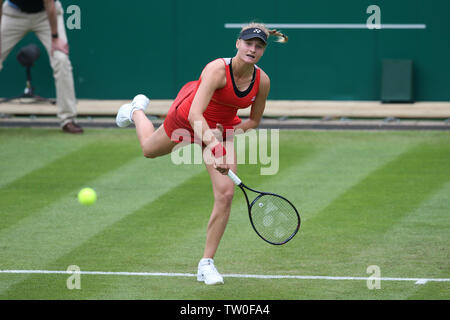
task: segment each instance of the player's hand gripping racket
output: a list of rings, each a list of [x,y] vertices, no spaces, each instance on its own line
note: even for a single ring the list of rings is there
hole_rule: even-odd
[[[229,170],[228,175],[235,184],[243,191],[248,207],[249,218],[253,228],[260,237],[267,242],[274,245],[281,245],[286,243],[292,239],[297,233],[300,227],[301,221],[300,216],[296,208],[290,201],[283,197],[273,193],[261,192],[250,188],[243,184],[236,174]],[[250,203],[247,193],[245,189],[258,194],[254,200]]]

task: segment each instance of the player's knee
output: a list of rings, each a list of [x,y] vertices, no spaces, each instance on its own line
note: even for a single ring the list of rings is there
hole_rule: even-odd
[[[154,159],[158,157],[158,155],[154,152],[150,150],[143,150],[143,153],[145,158]]]
[[[154,159],[163,155],[165,153],[163,153],[157,148],[149,148],[145,146],[142,146],[142,151],[145,158]]]
[[[150,159],[154,159],[158,157],[158,155],[152,154],[145,154],[144,152],[144,157]]]
[[[215,201],[220,204],[226,206],[231,206],[234,195],[234,185],[230,186],[232,187],[225,187],[215,193]]]
[[[152,134],[150,137],[140,142],[142,151],[145,157],[151,159],[157,158],[168,154],[171,153],[172,149],[171,142],[167,143],[167,141],[162,141],[164,140],[159,139],[157,135]]]

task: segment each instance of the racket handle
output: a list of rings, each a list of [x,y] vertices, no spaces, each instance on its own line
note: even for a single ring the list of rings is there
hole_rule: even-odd
[[[230,170],[228,171],[228,175],[231,179],[237,186],[241,185],[242,182],[235,173]]]

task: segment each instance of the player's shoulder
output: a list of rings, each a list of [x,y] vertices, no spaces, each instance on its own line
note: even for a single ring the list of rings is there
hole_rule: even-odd
[[[208,63],[205,67],[205,69],[217,71],[221,70],[225,70],[226,62],[224,58],[218,58]]]
[[[270,81],[270,79],[266,72],[261,68],[259,66],[255,66],[260,70],[260,73],[261,81]]]
[[[266,72],[264,72],[264,70],[260,68],[259,67],[260,73],[260,85],[266,86],[270,86],[270,79]]]
[[[208,63],[204,68],[202,72],[202,77],[203,77],[208,74],[212,74],[216,76],[224,76],[225,74],[225,64],[223,60],[223,59],[218,58],[220,59],[216,59]]]
[[[225,63],[221,60],[223,59],[216,59],[207,64],[203,70],[201,76],[202,82],[204,82],[212,84],[216,88],[221,88],[225,86],[226,82],[226,76]]]

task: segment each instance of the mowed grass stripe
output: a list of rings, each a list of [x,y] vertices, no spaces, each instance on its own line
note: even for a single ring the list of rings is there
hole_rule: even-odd
[[[354,257],[374,243],[400,221],[404,215],[419,207],[425,199],[443,186],[450,178],[450,148],[442,144],[420,144],[374,172],[337,199],[313,218],[309,220],[307,226],[303,230],[303,237],[310,245],[303,247],[305,256],[308,256],[309,262],[320,274],[335,274],[337,270],[341,270],[340,274],[356,274],[367,269],[366,261],[354,261]],[[323,262],[328,259],[335,261],[332,265]],[[394,274],[384,274],[384,276],[397,276]],[[390,246],[395,246],[396,242],[391,242]]]
[[[202,256],[205,242],[206,229],[213,203],[213,197],[210,185],[210,177],[204,169],[200,169],[200,173],[190,178],[136,211],[113,224],[75,249],[45,267],[49,270],[65,269],[68,265],[75,264],[84,270],[113,270],[117,271],[130,270],[136,272],[163,271],[176,272],[195,272],[199,260]],[[114,278],[115,286],[106,285],[90,286],[88,293],[84,291],[82,296],[94,299],[103,296],[106,289],[110,297],[121,299],[136,297],[136,293],[129,290],[130,279]],[[40,275],[32,275],[11,287],[3,296],[12,298],[25,291],[25,288],[35,287],[39,280]],[[79,294],[60,289],[58,282],[53,290],[58,290],[58,296],[63,299],[73,298]],[[42,287],[38,286],[36,290],[28,291],[30,297],[40,296]],[[157,297],[154,292],[148,292],[146,298]],[[186,170],[192,171],[192,166],[180,166]],[[194,278],[189,283],[194,286],[198,285]],[[247,229],[249,225],[247,220],[243,228]]]
[[[99,141],[85,146],[62,157],[6,185],[1,189],[0,198],[0,230],[7,228],[24,218],[42,209],[65,196],[70,192],[85,186],[87,182],[115,169],[134,158],[140,156],[135,144],[127,144],[115,142],[107,142]]]
[[[165,270],[189,272],[194,273],[198,262],[203,253],[206,229],[212,205],[212,193],[209,186],[209,177],[207,173],[200,171],[200,173],[183,181],[178,185],[173,186],[170,190],[123,218],[110,225],[88,240],[56,260],[48,263],[45,269],[50,270],[63,270],[73,264],[77,265],[83,270],[103,270],[144,272]],[[30,275],[13,286],[0,297],[14,298],[25,293],[29,298],[44,297],[55,290],[59,299],[73,299],[79,297],[86,299],[97,299],[105,296],[105,291],[111,299],[128,299],[137,297],[137,291],[142,292],[142,299],[156,298],[159,293],[153,292],[151,285],[145,289],[134,286],[130,287],[131,279],[117,277],[111,278],[99,276],[105,280],[99,282],[95,279],[82,278],[86,280],[86,287],[79,293],[65,289],[60,281],[49,284],[50,288],[42,290],[42,286],[36,286],[42,279],[42,275]],[[182,166],[181,170],[193,171],[191,167]],[[190,279],[191,284],[197,285],[195,279]],[[88,282],[96,284],[91,286]]]
[[[222,251],[227,259],[234,256],[243,250],[247,252],[242,259],[236,259],[234,264],[224,265],[224,272],[231,273],[235,272],[250,273],[316,274],[314,266],[309,266],[308,257],[304,252],[304,248],[309,246],[308,239],[303,236],[304,230],[311,230],[308,221],[356,185],[369,176],[379,168],[396,158],[404,152],[415,145],[414,141],[405,142],[400,145],[396,143],[388,144],[380,137],[368,137],[361,133],[348,136],[349,140],[336,138],[330,143],[321,140],[322,132],[318,136],[309,137],[306,133],[303,143],[304,152],[308,153],[306,145],[311,148],[311,154],[302,161],[297,161],[298,154],[289,154],[290,160],[284,159],[295,163],[273,176],[249,176],[256,189],[277,192],[288,198],[297,206],[302,218],[302,225],[296,237],[287,244],[280,247],[267,244],[257,236],[251,228],[244,199],[237,189],[239,200],[235,199],[229,225],[224,237]],[[349,160],[348,154],[353,154]],[[370,148],[366,147],[370,142]]]
[[[358,183],[372,172],[419,143],[421,139],[409,138],[408,134],[393,135],[384,133],[362,132],[343,132],[330,141],[330,132],[306,132],[286,131],[281,137],[282,145],[280,153],[280,171],[274,175],[259,175],[259,166],[250,166],[240,167],[240,176],[245,183],[257,189],[281,193],[289,199],[297,199],[304,221],[319,212],[333,200],[352,186]]]
[[[363,135],[359,137],[355,135],[352,140],[342,139],[337,139],[331,144],[322,145],[320,149],[315,147],[316,153],[305,162],[299,162],[269,179],[261,180],[260,188],[273,191],[282,190],[283,195],[290,199],[297,199],[297,203],[302,212],[302,217],[305,221],[319,212],[331,202],[353,186],[357,184],[373,172],[401,154],[410,148],[414,147],[417,143],[413,141],[404,142],[400,145],[394,143],[388,146],[383,139],[372,139]],[[295,155],[290,155],[291,158],[295,159]],[[370,143],[370,148],[366,147]]]
[[[68,265],[75,264],[79,266],[84,270],[91,269],[100,270],[107,268],[114,270],[126,270],[130,269],[143,271],[172,268],[177,269],[192,268],[192,272],[201,256],[202,252],[203,239],[210,207],[207,202],[211,199],[202,193],[206,190],[198,190],[198,186],[202,184],[207,176],[202,177],[196,176],[185,181],[179,186],[173,187],[170,192],[166,193],[113,224],[55,261],[50,262],[45,268],[55,270],[61,268],[66,269]],[[40,276],[36,274],[23,278],[3,293],[3,297],[12,298],[24,292],[30,297],[39,297],[46,294],[42,292],[42,287],[38,285]],[[84,290],[82,294],[86,298],[98,298],[107,290],[109,295],[126,299],[135,294],[125,289],[120,292],[114,292],[109,284],[90,287],[89,291]],[[74,293],[61,287],[61,282],[50,284],[52,290],[57,290],[59,299],[74,297]],[[192,238],[189,234],[193,232],[202,237],[194,246],[190,246]],[[193,197],[200,198],[194,205],[186,205]],[[180,207],[187,206],[186,210],[174,210],[174,206]],[[117,283],[124,282],[124,279],[110,279]]]
[[[98,255],[82,255],[81,252],[95,252],[91,249],[97,248],[102,245],[109,247],[112,243],[116,243],[111,253],[115,252],[116,262],[114,269],[119,271],[128,266],[131,260],[142,259],[142,271],[167,269],[170,265],[170,272],[179,266],[178,271],[183,271],[187,268],[195,267],[203,252],[207,225],[213,205],[213,197],[210,178],[203,166],[181,165],[179,169],[193,171],[199,173],[183,182],[125,218],[112,225],[87,243],[67,255],[69,257],[77,256],[81,257],[80,263],[86,268],[105,269],[111,269],[111,260],[99,261]],[[65,265],[66,261],[61,264],[51,265],[47,268],[57,268]],[[243,198],[234,201],[242,204]],[[155,178],[159,178],[160,172],[155,173]],[[168,163],[166,171],[172,166]],[[248,227],[247,219],[244,227]],[[297,157],[298,162],[301,157]]]
[[[225,277],[225,285],[217,286],[208,286],[199,282],[193,277],[137,276],[82,274],[80,278],[81,290],[69,290],[66,285],[67,281],[71,275],[63,274],[40,274],[39,276],[30,278],[22,292],[14,291],[6,298],[10,300],[17,299],[39,300],[43,299],[54,300],[94,300],[98,299],[113,300],[174,300],[273,300],[321,300],[325,299],[334,300],[343,300],[354,299],[358,300],[375,299],[384,300],[389,299],[391,293],[401,292],[406,288],[425,288],[429,285],[418,285],[411,281],[382,281],[382,290],[367,290],[366,280],[360,280],[350,281],[346,280],[306,279],[263,279],[232,277]],[[19,274],[0,274],[0,280],[17,277]],[[443,283],[429,283],[433,284],[445,284]]]
[[[119,271],[131,269],[138,272],[159,271],[184,272],[189,271],[194,272],[198,262],[203,253],[207,225],[212,208],[213,202],[212,192],[209,186],[209,174],[202,172],[183,181],[166,192],[119,221],[105,229],[90,240],[49,266],[50,269],[59,269],[77,257],[76,262],[85,269],[91,269],[100,270],[105,269]],[[108,250],[108,256],[95,254],[99,250]]]
[[[450,220],[448,216],[450,209],[450,182],[447,183],[423,200],[417,208],[408,212],[382,236],[378,238],[366,249],[353,258],[363,264],[380,266],[381,276],[390,275],[400,275],[408,277],[437,278],[450,277],[450,252],[447,247],[450,242]],[[388,293],[387,299],[450,299],[450,284],[429,282],[424,285],[409,287],[401,292],[401,297],[398,292]]]
[[[213,203],[213,198],[210,179],[203,165],[196,166],[190,165],[173,166],[168,157],[156,160],[161,166],[152,170],[151,178],[141,177],[141,187],[144,191],[148,185],[148,193],[151,194],[151,188],[155,180],[168,183],[179,180],[179,185],[173,186],[170,190],[123,218],[110,225],[96,235],[56,260],[49,262],[45,268],[50,270],[65,269],[68,265],[75,264],[84,270],[113,270],[117,271],[130,270],[143,272],[164,270],[169,272],[178,271],[183,272],[187,270],[195,272],[198,261],[202,256],[205,242],[206,230]],[[31,287],[38,281],[39,275],[32,275],[13,285],[8,291],[4,292],[4,297],[14,297],[17,292],[24,292],[25,288]],[[92,289],[88,296],[93,298],[102,296],[103,285],[96,290]],[[179,170],[198,174],[186,180],[180,179]],[[142,195],[132,193],[126,196],[130,202],[139,202]],[[108,293],[115,297],[127,298],[130,293],[126,292]],[[71,293],[66,291],[61,291],[62,297],[74,297]],[[298,163],[302,157],[297,155],[295,160],[291,164]],[[247,219],[243,227],[248,231],[249,224]],[[302,151],[304,157],[310,156],[307,150]],[[115,279],[116,283],[126,281],[122,279]],[[147,163],[152,167],[154,159]],[[167,175],[172,175],[171,180]],[[194,280],[192,284],[197,284]]]
[[[263,189],[267,185],[278,184],[281,190],[293,195],[295,201],[300,198],[309,202],[311,215],[306,218],[300,234],[286,246],[276,247],[266,244],[256,236],[249,225],[243,198],[234,200],[232,217],[223,242],[216,258],[219,270],[224,273],[244,273],[367,276],[365,262],[361,263],[359,256],[364,256],[365,244],[361,251],[351,252],[355,257],[349,258],[333,248],[347,247],[347,241],[340,241],[322,232],[322,224],[314,222],[328,206],[354,187],[363,184],[370,173],[375,173],[398,156],[422,140],[422,135],[400,134],[333,133],[333,137],[328,133],[297,133],[288,134],[291,145],[294,140],[303,148],[283,155],[279,176],[259,176],[259,166],[240,166],[240,176],[252,186]],[[121,220],[117,220],[83,243],[77,242],[74,247],[58,257],[60,251],[52,257],[45,251],[44,266],[36,269],[63,270],[70,264],[80,261],[82,270],[88,270],[85,265],[92,265],[98,262],[105,267],[94,269],[102,271],[132,271],[139,269],[146,271],[173,271],[172,267],[185,272],[198,262],[195,252],[203,252],[205,229],[210,210],[203,211],[206,203],[188,213],[179,209],[191,206],[191,198],[181,197],[181,203],[175,200],[195,183],[199,183],[198,189],[210,191],[209,180],[202,167],[194,176],[181,185],[139,207],[128,208],[131,213]],[[1,286],[10,288],[2,297],[13,298],[87,298],[201,298],[209,299],[238,298],[246,299],[253,298],[310,298],[317,299],[356,298],[382,298],[390,292],[398,293],[414,284],[382,284],[384,290],[368,290],[364,282],[341,282],[337,283],[310,281],[294,282],[290,280],[270,280],[264,283],[265,290],[261,290],[261,280],[241,279],[228,279],[225,287],[213,288],[204,286],[191,279],[121,279],[105,277],[93,277],[82,281],[82,290],[67,290],[64,275],[57,279],[50,277],[34,276],[21,283],[25,278],[15,279],[17,275],[2,278]],[[133,184],[133,188],[126,184],[108,182],[110,187],[95,185],[96,189],[106,188],[99,200],[118,198],[117,192],[109,198],[110,189],[130,188],[128,205],[133,204],[135,190],[160,176],[159,171],[154,176],[140,175],[141,184]],[[286,179],[302,179],[307,183],[316,175],[320,175],[319,182],[312,183],[307,190],[307,194],[322,199],[309,199],[290,185],[285,184]],[[160,166],[158,170],[172,172],[172,178],[163,177],[169,181],[179,173],[179,168],[170,166],[170,160],[164,161],[168,167]],[[102,208],[86,225],[93,225],[104,218],[109,208]],[[144,246],[135,251],[133,247],[148,235],[150,239],[144,242],[155,254],[147,257],[145,253],[149,250]],[[158,205],[162,209],[155,220],[146,220],[145,211],[150,214]],[[86,229],[85,222],[68,221],[77,231]],[[372,169],[361,170],[357,166],[367,160]],[[11,264],[10,269],[35,269],[28,264],[24,267]],[[195,194],[201,193],[207,199],[211,199],[210,194],[199,192],[196,187],[189,191]],[[182,220],[185,213],[187,222],[177,229],[174,224]],[[170,270],[147,270],[153,266],[170,267]],[[303,152],[300,166],[296,166],[297,152]],[[320,265],[328,265],[333,272],[326,274]],[[193,219],[206,219],[197,223],[205,227],[195,228]],[[309,175],[307,170],[315,167],[315,160],[323,159]],[[308,250],[312,246],[319,250],[313,256]],[[73,234],[66,240],[63,234],[58,234],[65,242],[74,239]],[[174,211],[167,210],[167,203],[174,203]],[[293,166],[284,166],[286,155]],[[125,176],[123,172],[115,178],[121,182]],[[172,230],[177,230],[175,242],[171,237]],[[244,211],[235,214],[236,207],[242,207]],[[348,235],[353,236],[354,231],[350,226]],[[113,249],[118,242],[120,247],[117,252]],[[135,220],[133,211],[141,216]],[[389,234],[392,230],[386,227],[385,234]],[[173,219],[164,215],[174,213]],[[126,258],[116,260],[122,253]],[[425,201],[438,187],[425,197]],[[318,238],[312,238],[310,234],[316,234]],[[126,243],[131,236],[130,246]],[[230,232],[233,225],[236,232]],[[145,189],[150,195],[152,190]],[[237,198],[241,192],[237,189]],[[244,228],[249,231],[242,234]],[[153,243],[159,235],[159,241]],[[325,220],[323,224],[332,223]],[[383,139],[386,148],[382,147]],[[88,209],[100,208],[95,206]]]
[[[69,194],[16,224],[0,232],[1,253],[2,259],[0,265],[2,269],[21,268],[44,268],[84,243],[121,219],[138,210],[185,180],[198,173],[199,166],[182,167],[170,164],[170,159],[164,158],[149,160],[142,157],[134,160],[117,169],[88,183],[97,191],[98,197],[97,203],[90,207],[81,206],[76,199],[76,190],[72,190]],[[108,243],[109,248],[93,247],[93,253],[111,261],[109,251],[117,244],[114,240]],[[8,283],[1,282],[0,287],[2,293],[19,280],[15,279]],[[131,229],[126,230],[127,234],[134,233]],[[74,257],[72,263],[76,263],[77,257]],[[177,179],[174,178],[175,171]]]
[[[47,130],[38,131],[36,130],[22,130],[11,129],[5,130],[0,129],[0,188],[25,175],[52,162],[69,153],[74,152],[81,147],[92,142],[91,140],[77,136],[76,137],[62,133],[58,129],[58,132]]]

